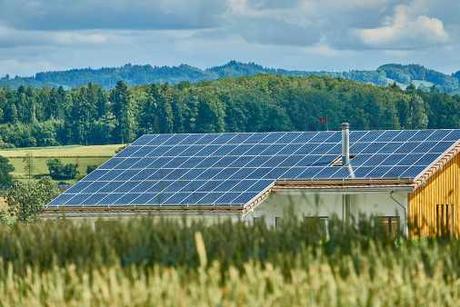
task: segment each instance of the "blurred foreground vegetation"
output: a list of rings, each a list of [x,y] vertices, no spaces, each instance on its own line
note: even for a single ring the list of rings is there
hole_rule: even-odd
[[[289,219],[284,221],[278,229],[268,228],[263,221],[251,225],[240,222],[221,221],[215,224],[193,221],[142,218],[142,219],[83,221],[45,221],[29,224],[16,224],[12,227],[0,226],[0,305],[95,306],[109,305],[116,306],[207,306],[211,305],[230,306],[287,306],[294,305],[347,306],[402,305],[406,306],[427,305],[435,306],[456,305],[460,302],[460,242],[453,238],[419,239],[408,240],[389,236],[366,221],[357,221],[354,226],[345,226],[337,220],[330,221],[328,236],[313,224]]]

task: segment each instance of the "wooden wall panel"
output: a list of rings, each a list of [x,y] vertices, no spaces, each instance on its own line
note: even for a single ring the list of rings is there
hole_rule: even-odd
[[[434,175],[428,179],[426,183],[413,192],[409,194],[409,206],[408,210],[409,222],[411,226],[410,235],[432,236],[439,234],[440,229],[439,225],[447,225],[452,234],[456,236],[460,236],[460,154],[457,154],[454,158],[449,161],[445,166]],[[446,217],[449,219],[447,222]]]

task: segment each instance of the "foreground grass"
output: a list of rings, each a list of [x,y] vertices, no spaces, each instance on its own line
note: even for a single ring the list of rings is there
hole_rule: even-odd
[[[345,276],[335,273],[337,268],[322,259],[312,261],[307,269],[294,265],[290,272],[290,277],[286,277],[280,269],[268,263],[251,262],[244,265],[243,272],[231,266],[223,275],[217,263],[206,269],[200,269],[196,272],[188,272],[181,268],[156,267],[144,269],[133,268],[128,270],[117,267],[109,267],[96,270],[77,272],[76,266],[55,267],[50,271],[40,273],[30,268],[25,276],[16,275],[12,270],[6,271],[0,282],[0,295],[5,306],[190,306],[396,306],[457,306],[460,302],[460,283],[458,279],[444,279],[442,266],[436,266],[435,274],[428,274],[421,268],[414,267],[406,268],[395,260],[390,267],[381,257],[374,260],[365,257],[361,260],[360,273],[353,269]],[[348,257],[344,260],[351,267],[355,266],[352,259]]]
[[[196,222],[189,224],[165,220],[134,219],[127,221],[99,221],[94,223],[44,222],[31,225],[17,225],[12,228],[0,227],[0,305],[9,306],[104,306],[143,306],[147,305],[164,306],[289,306],[308,305],[331,306],[382,306],[397,305],[408,306],[429,305],[433,306],[456,305],[460,304],[460,241],[453,239],[403,241],[386,237],[362,221],[357,227],[343,227],[337,222],[331,222],[329,239],[325,239],[316,227],[291,221],[283,224],[280,229],[269,229],[262,222],[255,225],[224,222],[212,226]]]
[[[48,169],[46,163],[49,159],[55,158],[59,159],[64,163],[75,163],[79,165],[79,171],[81,175],[85,175],[87,166],[92,165],[100,165],[113,156],[115,153],[122,145],[117,144],[115,145],[99,145],[85,146],[75,145],[65,146],[45,147],[39,148],[35,147],[31,148],[19,148],[0,150],[0,156],[7,157],[15,168],[15,171],[11,174],[17,179],[23,179],[27,177],[24,169],[25,165],[23,158],[28,154],[32,155],[34,168],[33,173],[34,176],[48,174]]]

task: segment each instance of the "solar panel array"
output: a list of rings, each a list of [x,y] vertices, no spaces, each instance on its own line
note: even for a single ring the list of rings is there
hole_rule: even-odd
[[[333,162],[339,159],[341,152],[341,131],[324,131],[318,132],[224,133],[220,134],[174,134],[144,135],[50,203],[49,207],[64,206],[125,206],[129,205],[188,206],[196,205],[241,206],[247,203],[277,180],[283,179],[300,180],[329,179],[344,179],[350,176],[348,169]],[[457,141],[460,139],[460,130],[410,130],[397,131],[351,131],[350,136],[352,164],[356,178],[414,178]]]

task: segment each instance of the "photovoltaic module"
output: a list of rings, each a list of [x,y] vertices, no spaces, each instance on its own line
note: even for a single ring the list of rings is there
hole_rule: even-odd
[[[51,202],[48,207],[83,207],[144,206],[214,206],[244,206],[277,180],[314,180],[318,179],[345,180],[350,178],[350,170],[339,163],[341,154],[341,131],[323,131],[319,132],[277,132],[255,133],[181,134],[144,135]],[[357,179],[390,179],[403,178],[414,179],[460,139],[460,129],[444,129],[446,130],[350,131],[350,143],[351,165]]]

